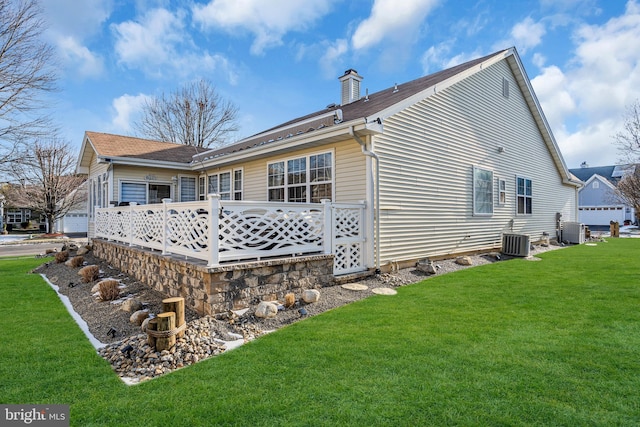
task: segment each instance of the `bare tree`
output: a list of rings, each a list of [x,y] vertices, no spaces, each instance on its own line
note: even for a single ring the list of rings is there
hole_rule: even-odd
[[[621,157],[621,163],[637,163],[640,159],[640,100],[636,100],[627,110],[623,127],[623,130],[615,134],[614,139]]]
[[[238,130],[236,122],[237,108],[230,102],[222,99],[209,81],[203,79],[197,82],[188,84],[176,91],[147,101],[143,104],[141,118],[134,124],[138,131],[146,137],[157,140],[201,147],[207,147],[224,145],[232,134]]]
[[[56,219],[60,218],[84,200],[86,192],[77,190],[85,178],[74,175],[75,156],[71,149],[69,144],[54,137],[47,140],[37,140],[30,146],[30,156],[12,165],[11,176],[14,184],[7,187],[5,194],[9,206],[28,208],[43,213],[46,217],[49,232],[54,231],[54,223]]]
[[[44,24],[41,18],[42,12],[36,0],[0,0],[0,165],[20,158],[19,148],[22,141],[43,135],[50,122],[44,113],[45,103],[41,96],[54,90],[56,77],[54,72],[53,51],[49,45],[41,40]]]

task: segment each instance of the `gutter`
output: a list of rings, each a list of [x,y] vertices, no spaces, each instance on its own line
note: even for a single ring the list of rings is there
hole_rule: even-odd
[[[374,206],[375,212],[375,274],[381,274],[380,263],[380,222],[379,218],[380,210],[379,208],[380,204],[380,187],[379,156],[374,152],[366,149],[366,145],[362,139],[355,133],[353,125],[349,129],[349,134],[360,144],[362,153],[367,156],[375,159],[376,165]]]
[[[168,161],[154,160],[138,158],[132,158],[113,156],[99,156],[97,160],[98,165],[103,163],[136,166],[161,167],[169,169],[173,169],[186,170],[190,169],[190,163],[181,163]]]

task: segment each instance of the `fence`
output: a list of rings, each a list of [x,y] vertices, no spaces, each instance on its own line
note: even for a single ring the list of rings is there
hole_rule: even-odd
[[[209,267],[214,267],[225,261],[236,261],[277,256],[317,253],[331,254],[334,250],[332,243],[333,217],[331,202],[327,201],[317,204],[236,201],[220,201],[218,195],[209,195],[206,201],[174,203],[166,200],[161,204],[137,205],[133,203],[129,206],[105,208],[96,208],[95,227],[95,236],[128,244],[161,251],[165,254],[177,254],[207,261]],[[348,205],[352,212],[348,217],[353,236],[364,241],[364,205]],[[342,272],[365,269],[363,261],[358,264],[350,260],[347,268],[339,267]],[[346,206],[342,206],[335,225],[344,229]],[[336,265],[346,265],[342,262]]]

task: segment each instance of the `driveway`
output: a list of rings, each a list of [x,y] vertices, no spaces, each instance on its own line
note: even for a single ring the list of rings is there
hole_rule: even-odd
[[[45,253],[47,249],[54,249],[61,250],[61,249],[65,242],[76,242],[76,244],[86,244],[86,238],[84,239],[69,239],[64,241],[60,240],[52,241],[31,241],[28,243],[10,243],[0,244],[0,257],[12,256],[12,257],[36,255]]]

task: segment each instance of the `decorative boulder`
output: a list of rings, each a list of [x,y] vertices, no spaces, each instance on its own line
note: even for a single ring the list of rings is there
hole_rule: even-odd
[[[436,274],[436,269],[432,261],[426,259],[419,261],[416,265],[416,270],[429,274]]]
[[[272,318],[276,316],[278,312],[277,305],[271,302],[262,301],[259,304],[255,312],[255,316],[259,318]]]
[[[294,293],[287,293],[285,296],[285,301],[284,306],[288,308],[294,306],[296,301]]]
[[[304,290],[302,294],[302,298],[305,303],[311,303],[316,302],[318,301],[320,297],[320,293],[318,290],[314,289],[309,289],[311,290]]]
[[[140,326],[143,322],[143,321],[149,317],[149,312],[145,310],[138,310],[133,313],[130,317],[130,322],[136,325]]]
[[[456,257],[455,263],[461,265],[465,266],[469,266],[473,265],[471,258],[467,256],[462,256],[457,258]]]
[[[132,298],[123,302],[121,307],[123,311],[130,312],[135,312],[143,309],[143,304],[138,300],[134,298]]]
[[[84,255],[88,253],[89,252],[89,248],[88,250],[87,246],[81,246],[77,251],[77,255]]]

